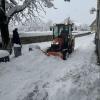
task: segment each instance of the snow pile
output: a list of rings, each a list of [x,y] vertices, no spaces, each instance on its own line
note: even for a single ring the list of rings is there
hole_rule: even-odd
[[[0,58],[4,57],[9,56],[9,52],[5,50],[0,50]]]
[[[99,97],[100,91],[100,67],[95,64],[96,62],[96,58],[94,53],[94,49],[95,47],[93,43],[94,35],[88,35],[90,36],[86,36],[79,38],[76,39],[76,44],[74,53],[65,61],[61,60],[60,58],[51,56],[47,56],[38,49],[36,48],[32,50],[34,51],[29,52],[29,45],[27,45],[23,46],[23,53],[21,57],[15,58],[11,57],[11,61],[7,63],[1,63],[0,66],[0,99],[3,100],[100,100],[100,95]],[[48,43],[38,43],[34,45],[39,45],[41,49],[43,49],[49,46],[50,46],[50,42]]]
[[[26,37],[39,36],[52,35],[52,31],[33,31],[29,32],[21,32],[19,33],[20,37]]]
[[[14,43],[14,47],[20,47],[21,45]]]
[[[80,34],[84,34],[92,31],[74,31],[71,33],[75,35]]]
[[[40,49],[40,46],[36,45],[29,45],[29,50],[30,48],[33,52],[34,49]]]

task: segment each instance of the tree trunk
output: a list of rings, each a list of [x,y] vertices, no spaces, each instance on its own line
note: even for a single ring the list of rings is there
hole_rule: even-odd
[[[1,0],[0,3],[1,1],[1,6],[3,9],[5,13],[5,0]]]
[[[10,41],[9,34],[8,26],[8,22],[5,10],[5,0],[0,0],[1,7],[0,8],[0,28],[2,40],[2,48],[4,49],[8,49]]]
[[[2,43],[2,48],[4,49],[8,49],[8,48],[10,41],[9,35],[8,24],[6,23],[7,24],[3,23],[2,23],[0,28],[1,30]]]

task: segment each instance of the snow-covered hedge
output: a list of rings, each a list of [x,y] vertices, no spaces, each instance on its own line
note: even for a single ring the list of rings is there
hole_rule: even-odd
[[[4,50],[0,50],[0,62],[5,62],[9,61],[9,55],[10,55],[8,51]]]

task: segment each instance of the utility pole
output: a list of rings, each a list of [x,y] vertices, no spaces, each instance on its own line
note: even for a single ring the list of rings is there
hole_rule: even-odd
[[[98,59],[98,64],[100,64],[100,0],[97,0],[97,16],[96,20],[97,26],[97,30],[95,38],[96,44],[96,50],[98,58],[97,61]]]

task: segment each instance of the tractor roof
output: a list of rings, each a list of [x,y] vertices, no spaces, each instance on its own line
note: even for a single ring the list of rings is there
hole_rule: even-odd
[[[62,24],[56,24],[53,26],[64,26],[73,25],[71,24],[66,24],[60,23]]]

